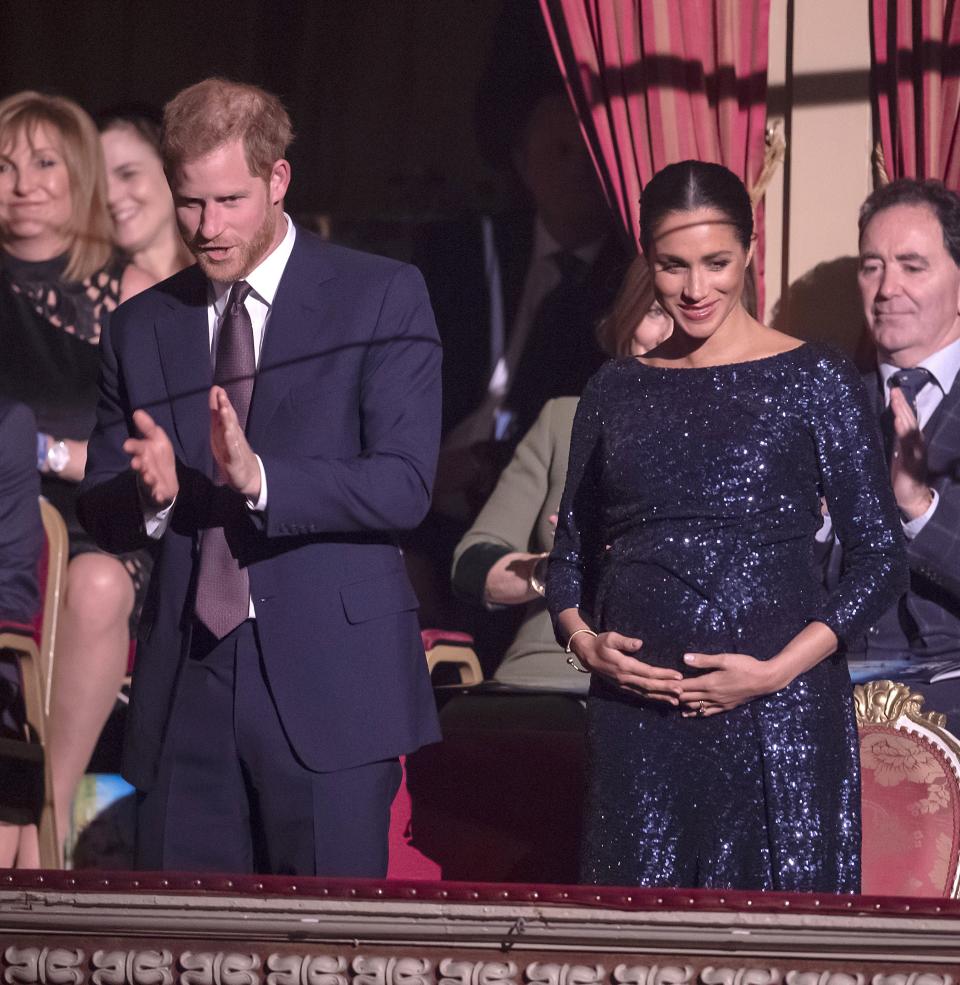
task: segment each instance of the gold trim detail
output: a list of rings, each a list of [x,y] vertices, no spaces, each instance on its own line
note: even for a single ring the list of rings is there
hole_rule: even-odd
[[[946,728],[946,715],[933,711],[925,712],[921,710],[925,700],[924,696],[911,690],[908,685],[888,680],[877,680],[854,686],[854,698],[856,714],[858,724],[893,724],[903,715],[920,724],[939,729]]]

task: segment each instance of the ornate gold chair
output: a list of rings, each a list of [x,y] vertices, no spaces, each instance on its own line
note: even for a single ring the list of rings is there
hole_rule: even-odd
[[[863,837],[863,865],[862,890],[864,894],[960,898],[960,741],[945,729],[946,716],[922,709],[924,697],[911,691],[907,685],[880,679],[854,688],[861,752]]]

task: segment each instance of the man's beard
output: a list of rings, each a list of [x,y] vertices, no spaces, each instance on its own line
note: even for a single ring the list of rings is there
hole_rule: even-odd
[[[203,248],[214,244],[208,243],[198,244],[192,241],[187,244],[203,272],[211,279],[225,283],[229,283],[244,279],[262,262],[272,242],[276,228],[277,216],[269,209],[265,214],[264,219],[251,240],[234,244],[230,255],[226,261],[214,261],[205,253]]]

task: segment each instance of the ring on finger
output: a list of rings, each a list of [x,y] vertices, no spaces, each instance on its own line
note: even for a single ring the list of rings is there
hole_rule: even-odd
[[[703,717],[705,713],[704,708],[704,702],[701,698],[698,703],[697,716],[699,717]]]

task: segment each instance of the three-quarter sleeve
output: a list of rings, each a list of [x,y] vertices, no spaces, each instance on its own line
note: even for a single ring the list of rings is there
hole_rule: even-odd
[[[588,381],[578,406],[573,426],[566,483],[561,500],[553,549],[550,556],[546,586],[547,604],[556,629],[558,614],[567,608],[583,608],[585,601],[585,578],[590,562],[598,557],[598,545],[602,540],[601,526],[602,519],[599,477],[602,454],[603,430],[601,396],[606,365]]]
[[[890,483],[877,420],[864,385],[849,359],[828,350],[818,359],[812,387],[810,425],[816,447],[824,493],[837,534],[844,548],[843,568],[837,586],[825,596],[817,617],[831,628],[841,640],[850,640],[864,633],[908,588],[908,570],[904,537]]]

